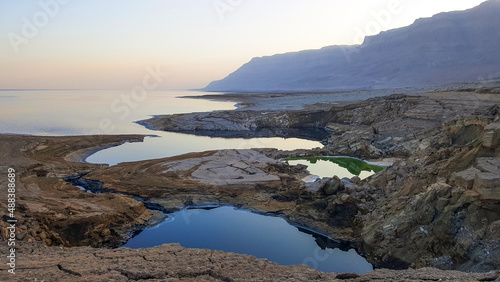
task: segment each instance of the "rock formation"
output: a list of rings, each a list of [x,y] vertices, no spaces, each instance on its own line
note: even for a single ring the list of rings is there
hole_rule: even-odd
[[[305,266],[283,266],[261,259],[249,256],[210,250],[186,249],[174,244],[139,250],[125,249],[96,249],[88,247],[67,248],[47,247],[40,244],[24,244],[19,250],[20,261],[17,266],[15,275],[7,274],[7,264],[0,264],[0,281],[58,281],[62,282],[87,281],[278,281],[369,281],[373,280],[390,281],[423,281],[430,280],[437,281],[445,277],[447,281],[492,281],[500,277],[500,272],[493,272],[472,274],[454,271],[444,271],[430,268],[417,270],[396,271],[385,269],[380,269],[362,276],[350,273],[330,274],[320,272]]]
[[[302,219],[308,216],[314,218],[314,227],[338,238],[353,242],[368,258],[377,267],[399,268],[432,266],[447,269],[482,271],[500,268],[497,225],[500,215],[498,207],[499,153],[497,142],[497,124],[500,112],[499,97],[486,94],[475,95],[471,92],[447,92],[416,96],[396,95],[333,107],[329,110],[323,110],[312,113],[316,117],[310,121],[301,117],[306,116],[306,110],[263,113],[272,116],[287,116],[279,119],[268,118],[269,123],[281,120],[291,121],[290,126],[310,125],[312,121],[331,130],[325,148],[311,151],[281,152],[274,150],[261,150],[272,158],[293,157],[300,155],[346,155],[367,158],[398,157],[402,159],[386,170],[366,180],[342,189],[338,186],[339,182],[333,179],[315,193],[313,188],[299,194],[300,185],[291,190],[278,189],[273,192],[279,200],[293,204],[289,207],[308,211],[303,213],[292,212],[287,214],[289,220],[296,220],[306,225],[312,223]],[[160,117],[154,122],[167,126],[177,122],[180,127],[194,117],[200,128],[204,127],[206,115],[197,114],[186,116]],[[252,112],[242,110],[234,115],[252,117]],[[226,112],[213,113],[223,120],[230,113]],[[242,122],[247,122],[253,118],[244,118]],[[288,183],[297,183],[294,177]]]
[[[44,137],[0,135],[0,139],[3,146],[1,152],[3,162],[16,170],[17,182],[16,188],[17,208],[14,213],[18,221],[16,225],[17,237],[19,241],[32,242],[41,241],[50,246],[75,246],[88,245],[96,247],[118,245],[132,232],[145,227],[163,218],[162,214],[152,212],[145,208],[143,204],[127,196],[115,194],[92,194],[84,192],[63,180],[64,177],[72,174],[86,172],[100,168],[102,166],[69,161],[64,158],[81,159],[85,152],[89,153],[99,148],[104,148],[121,144],[127,141],[141,141],[144,136],[95,136],[73,137]],[[3,215],[0,225],[0,240],[6,240],[10,237],[7,231],[7,215]],[[3,193],[0,197],[0,207],[2,211],[7,211],[7,193]],[[0,179],[0,185],[7,187],[7,177]],[[0,170],[4,176],[9,167],[1,165]]]

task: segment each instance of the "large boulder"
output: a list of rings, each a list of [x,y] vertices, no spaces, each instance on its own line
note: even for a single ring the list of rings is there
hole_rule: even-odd
[[[460,172],[453,173],[452,178],[451,178],[455,185],[462,188],[468,189],[472,189],[474,185],[474,181],[476,177],[477,174],[481,172],[479,169],[472,167],[468,169]]]
[[[485,131],[483,138],[483,145],[485,148],[494,149],[498,148],[500,145],[500,123],[493,123],[486,126]]]
[[[481,195],[481,199],[490,200],[500,200],[500,158],[478,158],[475,166],[463,171],[453,174],[452,179],[457,186],[467,189],[472,189]]]
[[[321,189],[321,191],[325,194],[329,196],[337,193],[345,188],[344,184],[340,179],[338,176],[334,176],[325,183]]]

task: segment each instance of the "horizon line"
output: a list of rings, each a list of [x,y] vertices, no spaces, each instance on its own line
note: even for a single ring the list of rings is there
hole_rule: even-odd
[[[107,90],[126,91],[130,91],[130,89],[110,88],[95,88],[97,89],[91,88],[32,88],[20,89],[22,88],[14,89],[1,89],[0,87],[0,91],[39,91],[60,90],[60,91],[67,90],[80,90],[84,91],[97,90]],[[152,92],[157,91],[198,91],[198,89],[157,89],[153,90],[147,90]]]

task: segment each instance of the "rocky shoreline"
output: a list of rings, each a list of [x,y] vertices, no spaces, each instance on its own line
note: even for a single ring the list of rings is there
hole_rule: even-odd
[[[202,250],[190,250],[171,245],[142,250],[106,249],[118,245],[135,231],[160,220],[164,214],[148,210],[134,195],[166,211],[174,211],[184,207],[208,204],[232,205],[281,216],[290,221],[352,243],[377,268],[417,268],[421,270],[380,270],[355,278],[361,281],[380,279],[399,281],[446,279],[460,281],[490,281],[498,279],[500,273],[472,274],[434,269],[485,272],[500,269],[500,96],[480,88],[474,92],[443,92],[414,95],[395,95],[356,102],[314,104],[285,111],[261,111],[249,109],[157,117],[143,123],[160,130],[191,130],[206,134],[228,131],[250,131],[261,128],[321,128],[329,130],[323,148],[286,152],[273,149],[225,150],[197,153],[162,159],[118,164],[112,167],[76,162],[91,151],[130,142],[142,141],[143,136],[36,137],[32,136],[0,135],[3,146],[0,150],[5,165],[0,167],[3,174],[9,166],[18,170],[18,189],[19,205],[15,216],[19,221],[16,237],[21,250],[20,255],[30,259],[18,263],[22,277],[74,281],[70,279],[141,280],[167,279],[209,281],[268,280],[279,281],[281,276],[300,281],[334,281],[344,276],[317,272],[303,266],[285,267],[247,256]],[[367,179],[333,179],[315,182],[313,189],[301,180],[307,174],[306,167],[288,165],[278,160],[284,157],[345,155],[367,159],[400,158],[393,166]],[[112,193],[93,194],[82,191],[66,181],[67,177],[96,182]],[[146,259],[163,254],[187,254],[173,264],[165,260]],[[0,223],[2,241],[9,239],[5,215]],[[75,263],[97,257],[104,258],[95,266]],[[1,195],[0,209],[6,210],[6,195]],[[241,263],[222,266],[224,261]],[[3,264],[0,278],[7,274]],[[0,179],[0,185],[6,186],[6,179]],[[138,266],[130,269],[122,265]],[[78,246],[102,247],[97,249]]]
[[[499,130],[499,108],[500,96],[490,89],[468,89],[456,92],[440,92],[415,95],[394,95],[334,106],[329,109],[322,108],[287,111],[258,111],[242,109],[232,112],[224,111],[183,115],[161,116],[143,122],[158,130],[176,131],[182,129],[204,132],[233,131],[252,131],[260,128],[307,127],[327,128],[331,133],[324,141],[326,147],[308,151],[284,152],[269,150],[265,154],[273,159],[294,156],[318,156],[343,155],[374,159],[396,157],[401,159],[390,168],[365,181],[350,185],[349,189],[338,191],[333,195],[311,195],[306,202],[310,204],[308,211],[314,210],[323,215],[314,217],[314,222],[325,222],[328,227],[336,225],[348,233],[329,230],[328,234],[357,243],[361,250],[376,267],[406,268],[431,266],[446,269],[457,269],[469,271],[484,271],[500,268],[498,226],[500,211],[497,206],[500,187]],[[341,237],[349,233],[351,238]]]
[[[17,183],[16,187],[17,207],[15,212],[17,239],[22,242],[43,242],[50,246],[79,246],[88,245],[98,247],[118,244],[129,234],[163,218],[164,214],[151,212],[140,203],[127,196],[115,194],[105,195],[85,193],[64,180],[68,175],[100,169],[105,166],[69,161],[76,156],[102,148],[119,145],[126,142],[141,142],[145,136],[132,135],[116,136],[42,137],[14,135],[0,135],[2,145],[1,154],[4,164],[0,168],[2,173],[6,175],[7,169],[12,168],[16,170]],[[4,214],[0,223],[2,241],[8,238],[7,222],[8,216]],[[1,195],[2,202],[0,204],[2,211],[7,210],[7,193]],[[0,179],[0,184],[7,188],[7,178]]]

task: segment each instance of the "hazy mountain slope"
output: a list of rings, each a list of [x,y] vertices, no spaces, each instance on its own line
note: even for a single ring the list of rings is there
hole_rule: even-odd
[[[332,46],[319,49],[255,58],[222,80],[212,82],[203,90],[212,91],[245,91],[316,90],[362,88],[383,88],[445,84],[449,83],[471,81],[500,76],[500,4],[500,0],[490,0],[470,10],[437,14],[430,18],[420,19],[410,26],[388,31],[366,38],[364,44],[357,46]]]

